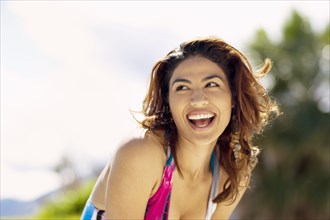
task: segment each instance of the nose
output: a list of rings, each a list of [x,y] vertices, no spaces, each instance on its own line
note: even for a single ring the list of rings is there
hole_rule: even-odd
[[[191,101],[190,102],[193,107],[201,107],[206,106],[209,102],[207,98],[203,92],[198,90],[199,91],[194,91],[191,97]]]

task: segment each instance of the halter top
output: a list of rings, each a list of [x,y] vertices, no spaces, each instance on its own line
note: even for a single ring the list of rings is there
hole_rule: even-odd
[[[144,218],[146,220],[168,220],[168,216],[169,212],[170,202],[173,180],[173,173],[175,169],[175,165],[174,160],[169,147],[166,165],[164,168],[162,180],[160,185],[155,194],[149,198]],[[218,157],[214,150],[211,157],[210,164],[213,177],[208,202],[205,219],[211,219],[212,216],[218,204],[212,202],[213,198],[217,195],[218,191],[218,186],[220,179],[220,169],[218,161]],[[81,220],[104,220],[104,210],[97,209],[92,203],[90,199],[88,199],[81,217]]]

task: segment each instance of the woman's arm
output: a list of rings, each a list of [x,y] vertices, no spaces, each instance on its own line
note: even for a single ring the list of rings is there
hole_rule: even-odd
[[[95,184],[91,194],[90,197],[91,200],[94,206],[99,209],[104,210],[105,210],[105,195],[107,184],[107,182],[111,167],[110,168],[110,163],[108,163],[99,176]]]
[[[161,177],[162,173],[162,156],[158,146],[149,141],[139,139],[131,141],[120,148],[115,157],[111,169],[107,184],[105,203],[106,219],[143,219],[145,214],[147,203],[153,188]]]

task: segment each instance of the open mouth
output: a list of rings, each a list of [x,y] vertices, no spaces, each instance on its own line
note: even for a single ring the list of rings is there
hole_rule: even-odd
[[[213,121],[215,117],[215,114],[213,113],[201,113],[199,114],[188,114],[187,117],[191,125],[193,125],[193,127],[202,128],[204,128],[210,125]]]

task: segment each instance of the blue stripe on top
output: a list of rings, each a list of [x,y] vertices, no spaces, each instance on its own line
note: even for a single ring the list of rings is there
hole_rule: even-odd
[[[89,198],[85,206],[82,214],[80,220],[91,220],[95,209],[94,205],[91,202]]]

